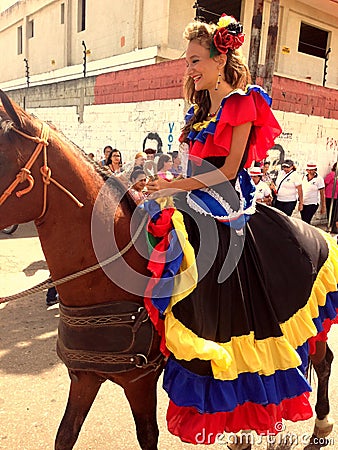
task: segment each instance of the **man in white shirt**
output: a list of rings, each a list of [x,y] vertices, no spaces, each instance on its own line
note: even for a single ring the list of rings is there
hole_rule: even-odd
[[[298,208],[299,211],[302,211],[303,207],[303,202],[302,179],[300,175],[296,171],[296,169],[292,160],[285,160],[282,164],[282,171],[278,175],[276,181],[276,191],[277,197],[275,205],[276,208],[282,211],[289,216],[291,216],[297,203],[297,198],[299,203]]]
[[[320,201],[321,209],[320,211],[323,215],[325,212],[325,184],[323,179],[317,172],[317,163],[311,161],[307,163],[306,170],[307,174],[303,177],[302,184],[304,205],[301,213],[301,217],[304,222],[310,223],[314,215],[318,208]]]

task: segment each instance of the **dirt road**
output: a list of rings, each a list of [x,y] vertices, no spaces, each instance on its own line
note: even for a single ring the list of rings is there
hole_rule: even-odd
[[[27,298],[0,305],[0,449],[13,450],[22,450],[53,449],[54,439],[67,402],[69,383],[67,370],[57,357],[55,349],[58,318],[57,304],[47,310],[45,304],[45,293],[39,293]],[[106,382],[102,387],[86,420],[75,449],[80,450],[139,450],[135,435],[133,420],[126,400],[121,389],[111,383]],[[33,224],[22,225],[11,238],[0,233],[0,296],[12,294],[32,286],[48,278],[48,270]],[[159,450],[178,449],[193,449],[191,445],[181,443],[178,439],[170,435],[166,429],[165,418],[167,399],[160,382],[158,390],[159,394],[158,419],[160,430]],[[338,422],[338,405],[335,401],[337,389],[338,369],[338,356],[334,365],[331,386],[332,411],[334,419]],[[313,424],[313,420],[296,425],[287,423],[287,431],[301,437],[311,435]],[[338,448],[338,435],[336,431],[331,436],[332,440],[327,449]],[[338,341],[337,330],[331,334],[332,345],[338,355]],[[253,449],[258,450],[266,449],[266,441],[262,444],[257,442]],[[304,449],[306,441],[303,441],[291,448]],[[216,449],[226,448],[225,442],[210,447]],[[197,446],[198,449],[206,449],[211,446]]]

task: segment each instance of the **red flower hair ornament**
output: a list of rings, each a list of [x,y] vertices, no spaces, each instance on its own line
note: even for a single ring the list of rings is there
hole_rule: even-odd
[[[212,42],[210,50],[210,57],[216,56],[218,54],[227,54],[228,50],[236,50],[243,44],[244,40],[244,34],[242,33],[243,27],[234,17],[223,14],[219,20],[217,26],[218,27],[214,33]]]

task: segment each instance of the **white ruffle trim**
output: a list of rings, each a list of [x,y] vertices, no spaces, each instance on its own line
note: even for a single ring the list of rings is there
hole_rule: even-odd
[[[218,216],[214,215],[209,211],[205,210],[191,198],[191,190],[187,194],[187,202],[190,208],[199,213],[206,216],[209,216],[221,221],[234,220],[240,217],[244,214],[251,215],[255,213],[256,209],[256,202],[254,198],[252,203],[253,204],[244,210],[244,198],[237,179],[235,189],[239,192],[240,196],[240,205],[238,210],[236,211],[233,210],[228,202],[217,192],[210,188],[204,188],[200,189],[208,194],[212,197],[223,207],[227,214],[228,215],[222,216]]]

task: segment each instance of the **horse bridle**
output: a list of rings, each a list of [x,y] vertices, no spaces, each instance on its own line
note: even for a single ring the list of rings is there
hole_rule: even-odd
[[[58,187],[64,192],[76,203],[79,208],[85,206],[70,192],[63,186],[51,177],[51,170],[47,163],[47,150],[50,127],[46,123],[42,123],[41,137],[31,136],[19,130],[12,125],[10,129],[23,137],[36,143],[37,144],[31,156],[25,165],[18,172],[15,179],[3,193],[0,197],[0,207],[14,191],[19,184],[27,181],[29,185],[26,188],[16,192],[15,195],[19,198],[31,191],[35,182],[30,170],[40,154],[43,150],[43,165],[40,169],[44,188],[43,191],[43,203],[42,212],[38,218],[39,220],[45,214],[47,206],[47,189],[49,184],[52,183]]]

